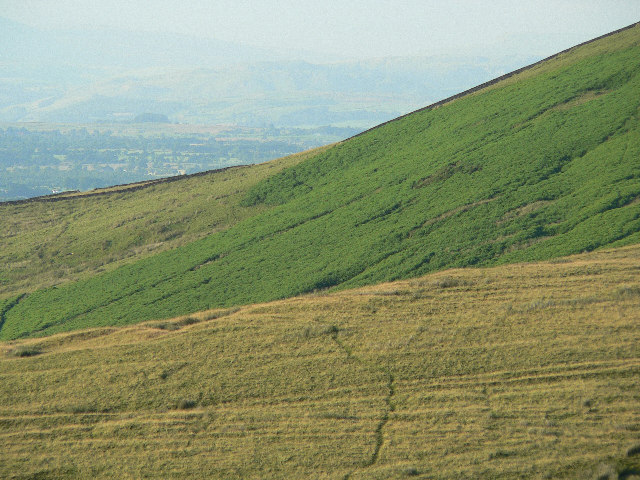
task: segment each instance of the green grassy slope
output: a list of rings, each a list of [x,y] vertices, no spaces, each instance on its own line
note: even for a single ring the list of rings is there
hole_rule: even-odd
[[[263,206],[247,207],[240,205],[246,191],[262,179],[302,160],[313,153],[305,152],[260,165],[209,172],[183,178],[101,189],[92,192],[66,194],[20,202],[0,203],[0,299],[19,292],[27,292],[93,275],[159,252],[182,245],[224,229],[265,209]]]
[[[93,325],[114,325],[177,315],[208,308],[281,298],[327,287],[343,288],[414,276],[453,266],[482,265],[549,258],[602,247],[640,242],[640,25],[578,48],[488,88],[436,108],[416,112],[337,145],[255,185],[244,198],[244,205],[273,207],[218,234],[82,282],[32,293],[7,312],[0,339],[46,334]]]
[[[426,277],[328,294],[308,296],[120,328],[108,327],[0,344],[0,478],[7,479],[75,478],[366,479],[515,479],[631,479],[640,469],[638,377],[640,373],[640,246],[635,245],[542,263],[505,265],[488,269],[462,269],[436,273]]]

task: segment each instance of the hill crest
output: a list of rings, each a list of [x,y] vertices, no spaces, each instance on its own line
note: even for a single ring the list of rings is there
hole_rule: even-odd
[[[640,27],[640,21],[627,26],[602,35],[573,46],[528,65],[512,71],[459,93],[453,95],[403,115],[382,123],[355,135],[352,138],[365,134],[370,131],[403,118],[422,111],[427,111],[442,106],[455,100],[485,89],[524,72],[558,58],[579,48],[631,29]]]

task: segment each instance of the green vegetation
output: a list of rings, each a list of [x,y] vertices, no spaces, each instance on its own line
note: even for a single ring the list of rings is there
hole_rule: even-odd
[[[635,27],[569,52],[501,83],[436,108],[414,113],[327,149],[254,185],[244,197],[244,207],[270,208],[214,235],[83,281],[31,293],[7,313],[0,339],[47,334],[90,326],[117,325],[174,316],[204,309],[273,300],[325,288],[345,288],[416,276],[450,267],[475,266],[542,259],[640,241],[640,97],[640,26]]]
[[[111,270],[121,265],[192,241],[228,227],[265,209],[264,206],[246,207],[239,205],[248,189],[261,180],[312,155],[313,151],[299,154],[249,168],[234,168],[163,183],[114,187],[84,194],[69,193],[56,197],[57,201],[39,200],[16,204],[0,203],[0,272],[0,299],[22,293]]]
[[[197,313],[190,316],[132,326],[98,328],[0,344],[0,477],[9,479],[72,478],[379,479],[430,478],[630,479],[640,470],[638,377],[640,373],[640,293],[640,246],[630,246],[541,263],[505,265],[488,269],[457,269],[413,279],[328,294],[320,293],[264,304]]]

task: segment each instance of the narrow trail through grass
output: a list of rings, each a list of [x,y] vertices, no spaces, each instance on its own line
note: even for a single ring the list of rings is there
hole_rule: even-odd
[[[362,467],[354,470],[346,474],[342,480],[349,480],[354,473],[362,469],[374,466],[378,461],[380,452],[384,444],[384,438],[385,434],[384,429],[389,420],[389,416],[395,409],[393,398],[395,394],[395,379],[391,371],[390,367],[382,367],[375,363],[366,361],[354,355],[352,349],[338,338],[340,330],[336,326],[332,326],[330,330],[332,340],[344,351],[348,359],[352,359],[361,364],[366,364],[385,373],[388,377],[388,381],[387,386],[388,392],[384,400],[385,408],[375,430],[375,443],[374,450],[371,456],[367,461],[363,463]]]
[[[388,394],[385,399],[386,408],[380,422],[376,428],[376,442],[374,451],[369,461],[363,467],[369,467],[374,465],[378,462],[379,455],[384,443],[384,436],[385,434],[384,429],[389,420],[390,414],[395,411],[395,406],[393,403],[393,397],[395,394],[395,379],[391,372],[387,371],[389,377],[387,386],[388,390]]]

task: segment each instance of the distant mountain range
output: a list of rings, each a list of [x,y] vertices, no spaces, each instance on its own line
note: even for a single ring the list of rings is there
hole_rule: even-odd
[[[139,114],[148,112],[165,115],[173,122],[262,126],[269,125],[314,127],[328,125],[367,128],[537,60],[534,56],[482,57],[474,56],[402,57],[355,61],[311,57],[303,52],[287,53],[215,40],[170,34],[156,34],[106,30],[88,31],[50,31],[33,28],[0,18],[0,121],[95,122],[131,121]]]

